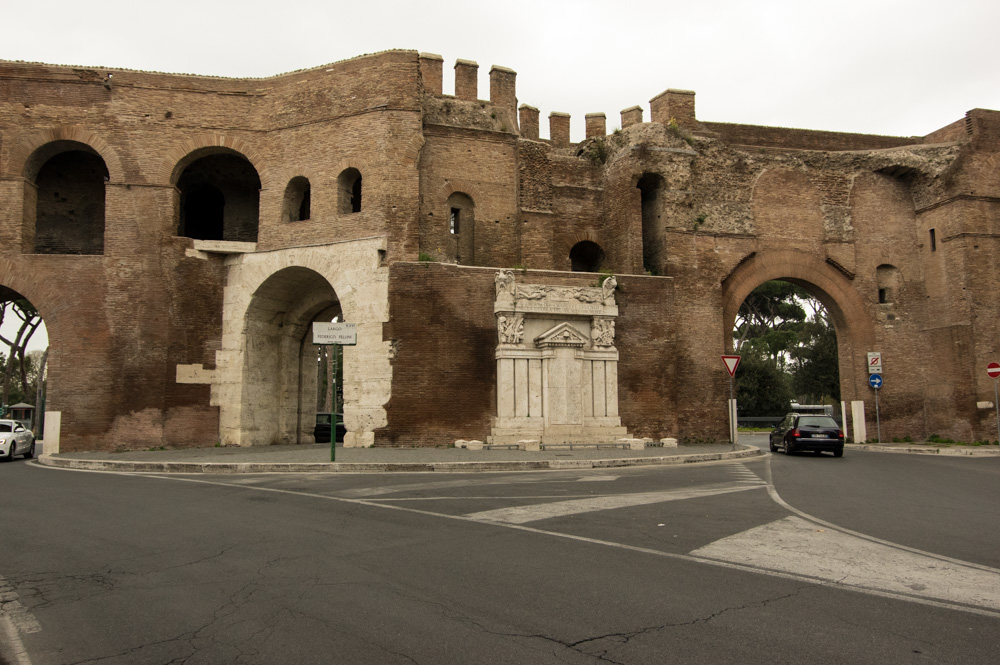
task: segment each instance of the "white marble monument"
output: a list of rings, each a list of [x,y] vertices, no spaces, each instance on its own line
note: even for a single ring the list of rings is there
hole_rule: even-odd
[[[614,296],[617,283],[612,275],[599,287],[569,287],[517,283],[513,272],[501,270],[496,276],[496,298],[494,308],[497,324],[497,413],[488,442],[492,444],[516,443],[522,440],[537,440],[544,444],[571,443],[609,443],[628,435],[618,416],[617,350],[614,345],[615,322],[618,312]]]

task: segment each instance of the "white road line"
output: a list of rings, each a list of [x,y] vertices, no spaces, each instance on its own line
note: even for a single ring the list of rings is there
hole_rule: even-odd
[[[266,492],[367,506],[379,509],[399,511],[433,518],[455,520],[477,524],[487,524],[491,526],[600,546],[666,559],[685,561],[775,577],[897,600],[1000,619],[1000,611],[993,608],[945,601],[922,595],[912,588],[907,594],[870,587],[848,586],[835,580],[749,565],[741,561],[727,561],[686,554],[679,554],[651,548],[620,543],[567,533],[546,530],[521,524],[476,520],[464,515],[453,515],[368,500],[346,498],[297,490],[262,487],[242,487],[226,482],[198,478],[144,474],[141,477],[177,482],[183,482],[250,491]],[[996,573],[1000,580],[1000,570],[893,544],[846,530],[808,516],[784,503],[769,484],[767,490],[777,502],[818,525],[828,525],[832,528],[870,542],[882,543],[895,549],[922,555],[932,560],[952,562],[973,569]],[[91,471],[113,475],[137,475],[103,471]],[[767,478],[771,478],[768,464]]]
[[[587,477],[582,477],[578,479],[578,482],[592,482],[613,481],[617,480],[621,476],[591,476]]]
[[[864,589],[875,589],[891,593],[909,594],[950,603],[958,603],[1000,610],[1000,571],[946,561],[864,539],[835,530],[821,528],[816,524],[793,515],[714,542],[688,553],[693,556],[728,562],[737,563],[804,576],[813,576],[842,585]]]
[[[552,518],[604,510],[609,510],[634,506],[688,499],[759,488],[763,486],[762,482],[754,484],[717,484],[669,491],[600,496],[491,510],[465,514],[467,518],[479,521],[520,524]]]

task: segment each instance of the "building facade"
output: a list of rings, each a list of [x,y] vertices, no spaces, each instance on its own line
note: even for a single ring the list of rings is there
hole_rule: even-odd
[[[391,51],[265,79],[232,79],[0,61],[0,286],[29,299],[44,317],[50,340],[47,409],[61,413],[61,450],[311,443],[318,385],[310,323],[334,318],[358,324],[358,345],[344,349],[345,445],[449,445],[457,439],[585,440],[622,435],[724,440],[728,376],[718,356],[729,350],[737,309],[750,291],[771,278],[800,284],[825,304],[836,326],[843,400],[870,400],[866,352],[881,351],[886,370],[880,401],[883,437],[983,439],[996,432],[987,362],[1000,358],[997,302],[1000,219],[1000,113],[978,109],[924,137],[886,137],[708,122],[697,119],[694,92],[668,90],[650,100],[648,120],[639,106],[624,110],[610,133],[604,114],[587,114],[585,141],[571,143],[568,114],[549,114],[549,139],[539,139],[540,111],[517,101],[513,70],[492,67],[488,99],[480,99],[476,62],[455,63],[455,95],[442,95],[443,60],[433,54]]]

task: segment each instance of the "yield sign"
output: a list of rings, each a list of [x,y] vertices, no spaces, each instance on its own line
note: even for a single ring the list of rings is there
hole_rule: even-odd
[[[734,377],[737,368],[741,360],[741,356],[735,355],[722,355],[721,357],[725,365],[727,370],[731,377]]]
[[[991,378],[995,378],[1000,377],[1000,364],[994,362],[990,362],[987,367],[987,373]]]

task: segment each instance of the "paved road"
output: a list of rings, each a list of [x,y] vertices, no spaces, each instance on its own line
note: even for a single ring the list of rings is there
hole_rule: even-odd
[[[16,665],[208,663],[994,663],[1000,640],[1000,458],[966,459],[850,452],[841,459],[804,455],[700,466],[532,473],[339,475],[143,476],[43,469],[20,460],[1,465],[0,652]]]

